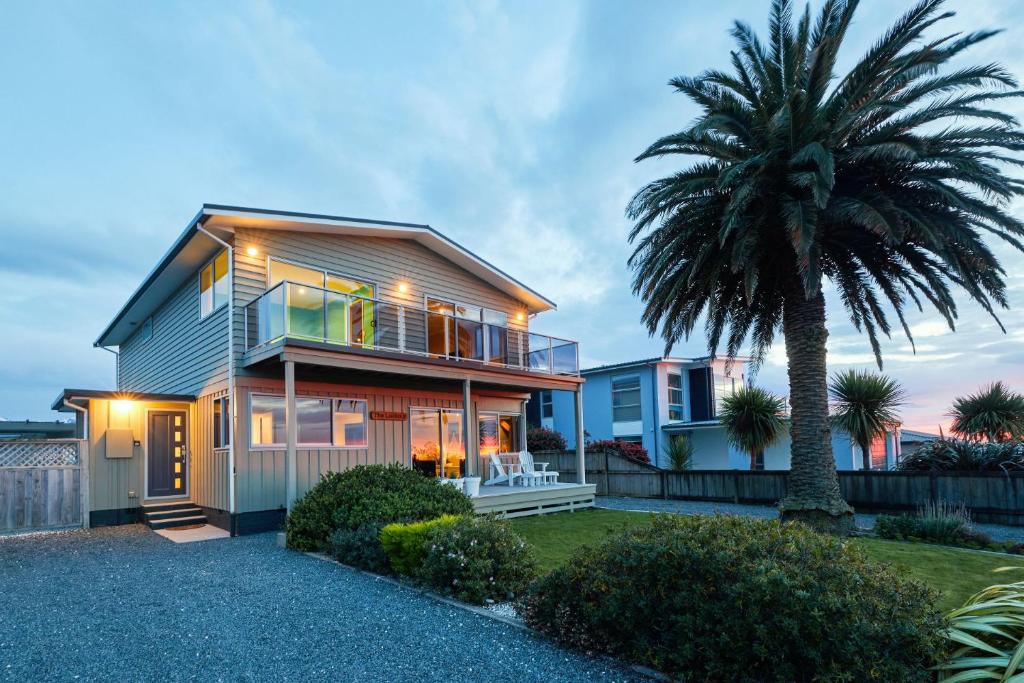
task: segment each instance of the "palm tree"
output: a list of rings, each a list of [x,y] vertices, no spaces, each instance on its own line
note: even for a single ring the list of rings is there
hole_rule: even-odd
[[[996,33],[989,31],[924,39],[924,32],[952,14],[940,12],[943,0],[923,0],[898,19],[845,75],[835,74],[836,59],[857,6],[856,0],[826,0],[813,23],[808,8],[794,21],[790,0],[775,0],[771,9],[769,40],[763,44],[747,24],[735,24],[731,72],[712,70],[695,77],[676,77],[669,84],[700,106],[700,115],[687,128],[654,142],[636,161],[679,155],[697,158],[678,172],[644,186],[630,202],[633,285],[646,304],[642,319],[652,335],[659,331],[668,349],[703,323],[712,353],[724,342],[731,357],[749,340],[756,361],[763,358],[780,330],[785,337],[792,412],[792,463],[787,495],[780,505],[783,516],[839,531],[852,527],[852,511],[840,494],[830,442],[826,358],[826,303],[822,284],[829,282],[856,328],[866,333],[881,368],[879,335],[890,335],[893,314],[910,338],[904,315],[907,305],[931,304],[953,328],[957,313],[952,290],[958,287],[989,312],[1007,305],[1003,270],[982,236],[991,233],[1023,252],[1024,225],[1006,212],[1007,203],[1022,191],[1021,183],[1004,175],[1006,165],[1020,164],[1007,153],[1024,150],[1024,136],[1014,118],[992,108],[999,99],[1018,96],[1012,76],[996,64],[942,70],[952,58]]]
[[[783,399],[762,388],[756,387],[744,387],[723,398],[721,409],[718,416],[725,429],[729,442],[750,455],[750,470],[763,469],[763,459],[764,451],[778,441],[785,424],[782,416],[785,409],[785,403]]]
[[[905,401],[906,393],[897,381],[884,375],[864,370],[859,371],[851,369],[833,376],[829,386],[829,391],[833,401],[833,423],[846,431],[861,450],[864,470],[871,470],[870,444],[874,438],[899,422],[897,410]]]
[[[950,415],[953,419],[952,431],[962,437],[978,441],[985,439],[992,443],[1024,438],[1024,396],[1010,390],[1001,382],[997,381],[977,393],[955,399]]]

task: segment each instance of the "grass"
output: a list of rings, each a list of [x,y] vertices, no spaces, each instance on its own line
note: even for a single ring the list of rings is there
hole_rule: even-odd
[[[860,546],[871,559],[891,563],[937,590],[941,594],[938,607],[945,611],[961,605],[966,598],[985,587],[1001,582],[997,575],[993,575],[992,570],[1004,566],[1021,566],[1024,562],[1020,557],[924,544],[857,537],[851,541]],[[653,515],[649,513],[595,509],[585,511],[512,519],[513,526],[534,549],[541,569],[548,572],[567,561],[578,547],[599,543],[611,534],[649,523]]]

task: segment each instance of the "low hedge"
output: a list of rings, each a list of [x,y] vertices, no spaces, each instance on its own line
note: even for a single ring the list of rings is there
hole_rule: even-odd
[[[330,554],[342,563],[369,571],[382,574],[389,574],[391,569],[389,559],[381,543],[381,524],[373,522],[362,525],[355,529],[337,529],[330,535]]]
[[[489,600],[499,602],[510,600],[521,595],[531,580],[536,576],[537,568],[530,548],[514,531],[508,523],[492,516],[463,516],[451,524],[441,524],[430,527],[426,534],[425,554],[414,576],[421,583],[465,602],[482,604]]]
[[[800,524],[724,516],[665,516],[655,519],[653,524],[623,533],[598,546],[581,549],[567,564],[535,582],[522,602],[520,611],[528,624],[563,643],[589,651],[602,652],[693,680],[738,681],[930,681],[934,675],[928,668],[945,657],[944,620],[933,604],[936,595],[923,584],[907,579],[888,566],[869,563],[857,549],[834,537],[819,534]]]
[[[295,504],[285,523],[288,547],[299,550],[322,550],[328,548],[330,535],[337,529],[355,530],[366,524],[421,521],[447,514],[457,515],[470,513],[473,509],[471,499],[459,490],[398,464],[386,466],[380,465],[361,466],[339,473],[328,473]]]
[[[460,518],[452,515],[445,515],[435,519],[410,523],[393,523],[383,527],[380,531],[380,542],[392,568],[399,573],[411,576],[421,565],[425,556],[428,533],[439,526],[450,526]]]

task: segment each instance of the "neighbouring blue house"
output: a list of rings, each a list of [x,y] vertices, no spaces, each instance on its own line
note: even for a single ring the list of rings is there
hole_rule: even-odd
[[[746,383],[748,359],[736,358],[731,364],[722,358],[708,357],[694,359],[665,357],[643,359],[582,370],[584,420],[585,428],[592,440],[610,439],[640,443],[647,449],[652,462],[660,467],[668,467],[665,447],[671,436],[685,434],[695,446],[693,469],[750,469],[749,455],[731,446],[717,416],[722,399]],[[558,431],[565,437],[569,448],[575,448],[573,393],[557,391],[538,391],[533,394],[526,411],[529,423]],[[872,469],[890,469],[899,461],[901,431],[897,428],[877,438],[871,446]],[[832,442],[837,468],[841,470],[862,470],[860,448],[854,445],[846,432],[833,429]],[[767,470],[786,470],[790,463],[790,441],[787,433],[779,442],[765,452],[763,466]]]

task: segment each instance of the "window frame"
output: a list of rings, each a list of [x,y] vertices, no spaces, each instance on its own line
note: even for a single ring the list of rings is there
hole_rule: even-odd
[[[154,333],[154,325],[153,316],[151,315],[146,318],[142,323],[139,329],[139,340],[143,343],[147,342],[153,339]]]
[[[214,451],[227,450],[231,449],[233,432],[232,426],[233,422],[230,405],[231,399],[229,395],[225,395],[213,399],[211,408],[212,412],[212,426],[213,432],[211,436],[211,442]],[[221,444],[217,445],[217,437],[219,433]],[[226,433],[227,439],[223,438]],[[218,413],[218,406],[221,407]]]
[[[227,249],[222,249],[199,268],[197,279],[200,321],[206,319],[228,304],[232,295],[232,286],[231,282],[232,266]],[[217,296],[217,274],[216,263],[219,258],[228,253],[227,264],[227,270],[223,277],[228,278],[226,296],[218,305]],[[210,309],[204,312],[203,295],[203,274],[209,268],[211,279],[209,288],[211,300]]]
[[[517,452],[524,450],[524,445],[519,443],[519,451],[512,451],[506,452],[500,450],[500,422],[503,417],[516,418],[517,422],[517,427],[514,433],[513,440],[517,442],[521,440],[520,431],[522,427],[522,420],[525,419],[523,413],[516,411],[488,410],[477,411],[476,438],[476,445],[479,453],[481,436],[480,429],[480,423],[483,418],[495,418],[499,425],[496,435],[498,439],[498,454],[503,454]]]
[[[541,390],[540,395],[540,415],[541,419],[549,418],[553,419],[554,415],[553,402],[553,390]],[[546,414],[547,410],[550,414]]]
[[[626,423],[642,421],[643,417],[642,381],[639,374],[631,374],[615,376],[610,378],[611,410],[612,423]],[[638,396],[638,402],[634,404],[630,404],[615,406],[615,393],[624,391],[636,391]],[[626,419],[616,419],[616,408],[631,408],[635,406],[637,408],[638,416],[634,418]],[[615,390],[615,382],[622,380],[636,380],[636,388],[624,389]]]
[[[330,401],[330,420],[331,442],[327,443],[302,442],[297,439],[296,447],[338,450],[365,450],[369,448],[369,418],[370,411],[368,399],[346,396],[303,395],[296,395],[297,400],[305,399],[326,401]],[[334,420],[336,401],[349,401],[362,403],[365,407],[364,416],[364,424],[366,436],[366,445],[341,446],[334,443]],[[263,392],[251,392],[248,396],[247,415],[249,450],[280,450],[287,447],[287,443],[253,444],[252,415],[253,397],[275,398],[285,400],[286,398],[283,394]]]
[[[452,306],[453,314],[443,314],[445,321],[445,358],[454,358],[456,349],[451,348],[451,336],[452,330],[448,327],[453,324],[448,319],[465,320],[505,330],[507,347],[508,341],[508,332],[513,329],[509,326],[510,314],[506,311],[456,300],[445,296],[424,292],[422,306],[424,312],[431,312],[428,305],[431,301]],[[482,334],[483,354],[483,359],[458,359],[462,360],[469,360],[486,364],[493,363],[490,334]],[[472,318],[459,315],[458,311],[459,307],[480,310],[479,318]],[[487,322],[486,318],[488,313],[504,317],[505,324]]]
[[[683,378],[681,372],[674,372],[668,371],[666,375],[667,402],[668,418],[671,421],[685,421],[685,396],[683,386]],[[671,380],[674,376],[679,382],[678,387],[672,387]],[[673,402],[673,392],[678,392],[679,403]],[[672,416],[674,407],[678,409],[679,418],[673,418]]]

